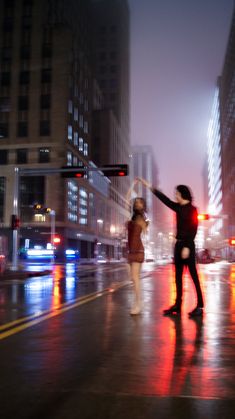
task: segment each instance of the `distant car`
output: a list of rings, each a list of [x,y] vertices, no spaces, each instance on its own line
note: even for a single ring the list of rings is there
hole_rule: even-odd
[[[146,262],[154,262],[155,260],[153,258],[149,257],[150,258],[146,258],[145,261]]]

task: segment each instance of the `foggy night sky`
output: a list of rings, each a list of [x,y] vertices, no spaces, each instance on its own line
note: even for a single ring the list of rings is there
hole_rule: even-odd
[[[202,173],[206,155],[207,143],[207,131],[217,78],[221,73],[228,39],[234,0],[129,0],[131,17],[131,144],[149,144],[153,146],[156,162],[159,170],[160,188],[172,198],[175,184],[183,183],[188,185],[192,188],[196,204],[201,210],[205,210],[203,203],[203,186]]]

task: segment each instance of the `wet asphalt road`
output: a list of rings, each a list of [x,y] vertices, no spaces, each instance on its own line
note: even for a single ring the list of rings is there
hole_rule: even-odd
[[[188,319],[187,313],[195,304],[194,291],[190,280],[186,274],[184,285],[184,304],[181,318],[173,319],[163,317],[160,312],[174,300],[174,274],[172,265],[157,267],[150,264],[144,266],[142,289],[144,307],[142,315],[134,318],[128,314],[132,301],[132,288],[128,281],[127,266],[117,265],[87,266],[77,269],[72,265],[56,266],[53,275],[24,281],[8,281],[0,283],[0,387],[1,415],[2,419],[15,418],[33,419],[42,418],[58,419],[89,418],[131,418],[220,419],[235,418],[235,265],[215,264],[200,266],[200,272],[206,303],[206,309],[203,319],[193,320]]]

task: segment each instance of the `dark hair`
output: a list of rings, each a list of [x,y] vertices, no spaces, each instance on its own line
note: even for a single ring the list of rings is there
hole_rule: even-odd
[[[143,206],[143,212],[147,212],[146,202],[144,198],[140,197],[136,197],[133,202],[133,213],[135,210],[135,204],[137,200],[141,201]]]
[[[131,220],[134,221],[135,221],[137,217],[142,217],[146,224],[147,227],[149,223],[149,222],[146,216],[146,210],[147,212],[146,206],[146,202],[144,198],[140,197],[136,197],[133,202],[133,212]],[[137,200],[139,200],[141,201],[143,205],[143,209],[139,210],[135,209],[135,204]]]
[[[178,185],[176,188],[177,191],[181,194],[182,198],[191,202],[192,202],[193,199],[191,191],[189,187],[185,185]]]

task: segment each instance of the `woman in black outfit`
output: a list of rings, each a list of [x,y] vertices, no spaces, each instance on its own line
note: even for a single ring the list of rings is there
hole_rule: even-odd
[[[189,271],[195,286],[197,297],[197,307],[189,313],[189,317],[199,316],[203,316],[203,308],[204,304],[198,275],[196,267],[195,248],[194,240],[197,232],[198,223],[197,214],[197,209],[192,204],[192,196],[189,188],[184,185],[178,185],[176,188],[176,202],[172,201],[164,194],[151,186],[149,183],[142,179],[138,178],[140,182],[151,190],[155,196],[161,200],[166,206],[176,212],[177,224],[176,242],[174,252],[175,273],[176,285],[176,299],[175,304],[168,309],[164,310],[163,315],[178,315],[181,313],[182,297],[182,278],[184,266],[188,266]]]

